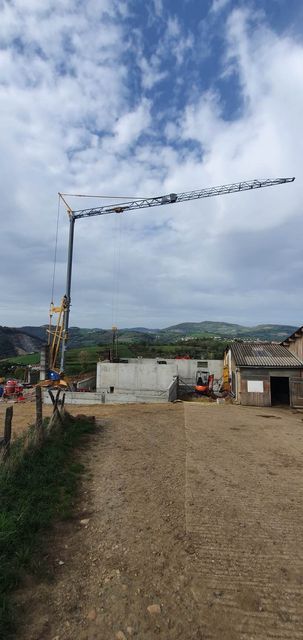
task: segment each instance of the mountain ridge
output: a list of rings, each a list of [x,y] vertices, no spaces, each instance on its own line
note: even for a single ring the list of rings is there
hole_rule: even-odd
[[[184,322],[161,329],[151,329],[144,327],[120,328],[117,333],[121,342],[136,343],[143,342],[159,344],[174,343],[179,341],[211,337],[224,340],[239,338],[240,339],[265,340],[281,342],[295,331],[297,327],[291,325],[263,324],[250,327],[232,323],[211,321],[203,321],[199,322]],[[36,326],[25,325],[17,328],[0,326],[0,358],[14,356],[40,350],[41,347],[47,340],[46,325]],[[112,331],[108,329],[71,327],[69,331],[69,348],[78,348],[97,345],[109,345],[112,341]]]

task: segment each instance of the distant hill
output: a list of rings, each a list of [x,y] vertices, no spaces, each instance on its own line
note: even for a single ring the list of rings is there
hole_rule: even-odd
[[[162,329],[150,329],[142,327],[128,328],[120,328],[118,332],[120,342],[131,343],[145,342],[149,344],[155,344],[175,343],[181,340],[186,340],[198,338],[216,337],[218,339],[226,340],[238,338],[275,341],[280,342],[293,333],[297,327],[287,325],[263,324],[251,327],[247,327],[237,324],[209,321],[201,322],[185,322]],[[0,327],[0,358],[20,355],[40,350],[42,344],[46,342],[46,326],[25,326],[18,328]],[[88,328],[71,327],[69,333],[69,348],[79,348],[98,345],[106,345],[112,342],[112,331],[98,328],[86,329]]]
[[[222,322],[222,323],[211,321],[204,321],[202,322],[191,322],[183,323],[175,325],[169,327],[164,331],[170,332],[179,333],[183,335],[189,335],[197,333],[210,333],[213,335],[218,333],[221,335],[236,335],[242,331],[245,327],[236,324],[226,323]]]
[[[180,323],[161,331],[178,334],[181,336],[195,336],[209,334],[213,336],[219,336],[223,338],[246,338],[281,341],[293,333],[298,328],[288,325],[262,324],[257,326],[247,327],[241,325],[222,322],[205,321],[201,322]]]
[[[3,358],[13,356],[23,355],[29,353],[39,351],[44,341],[20,329],[5,327],[0,327],[0,357]]]

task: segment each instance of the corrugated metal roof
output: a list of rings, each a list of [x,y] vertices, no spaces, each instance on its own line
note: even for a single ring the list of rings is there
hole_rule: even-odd
[[[235,342],[231,344],[231,350],[237,366],[271,367],[288,368],[302,368],[303,363],[297,358],[285,347],[279,344],[266,343],[246,342],[241,343]]]

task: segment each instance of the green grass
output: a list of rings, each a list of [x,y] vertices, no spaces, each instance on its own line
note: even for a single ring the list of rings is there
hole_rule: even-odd
[[[0,360],[0,363],[22,364],[26,365],[30,364],[32,365],[39,364],[40,360],[40,354],[38,351],[37,353],[22,355],[24,356],[17,356],[5,358]]]
[[[13,613],[11,603],[11,593],[22,581],[22,576],[26,572],[33,572],[39,565],[37,551],[39,543],[54,520],[65,519],[71,516],[79,479],[84,467],[75,460],[74,449],[81,444],[85,435],[95,430],[91,422],[73,420],[68,422],[63,432],[52,434],[39,450],[31,447],[24,451],[21,437],[12,445],[9,463],[0,467],[0,638],[12,638],[14,633]]]
[[[94,346],[71,349],[66,350],[66,372],[68,376],[75,375],[87,371],[91,371],[95,370],[97,361],[101,358],[107,357],[111,345],[105,345],[103,346]],[[133,357],[132,353],[128,345],[121,343],[118,348],[120,357],[124,358]]]

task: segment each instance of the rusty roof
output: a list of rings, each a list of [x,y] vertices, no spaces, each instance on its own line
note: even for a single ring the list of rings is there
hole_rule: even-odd
[[[259,342],[235,342],[231,344],[231,351],[234,357],[236,366],[257,367],[293,368],[303,368],[303,363],[296,357],[285,347],[280,344]]]

